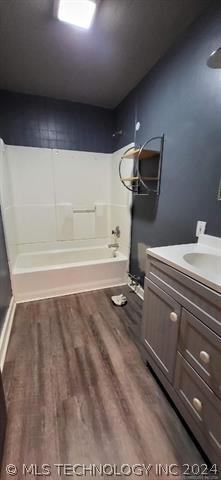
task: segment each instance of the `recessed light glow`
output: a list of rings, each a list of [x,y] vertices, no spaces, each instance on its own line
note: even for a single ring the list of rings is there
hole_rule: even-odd
[[[76,26],[87,29],[90,27],[95,14],[96,7],[96,3],[91,0],[60,0],[58,10],[58,19]]]

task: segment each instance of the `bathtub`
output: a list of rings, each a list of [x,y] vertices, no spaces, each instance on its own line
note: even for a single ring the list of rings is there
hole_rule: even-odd
[[[12,285],[14,297],[16,302],[21,302],[46,298],[80,292],[104,288],[118,285],[122,285],[126,283],[128,259],[124,254],[117,252],[117,256],[113,258],[113,251],[106,246],[101,247],[79,248],[41,251],[29,253],[22,253],[18,255],[12,273]]]

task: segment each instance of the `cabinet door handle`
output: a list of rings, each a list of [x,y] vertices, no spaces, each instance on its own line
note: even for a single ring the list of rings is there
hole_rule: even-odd
[[[170,315],[170,320],[174,322],[177,322],[178,318],[178,317],[176,313],[177,312],[171,312]]]
[[[202,408],[202,403],[199,399],[195,397],[194,399],[193,397],[192,403],[197,412],[201,412]]]
[[[200,358],[203,363],[208,364],[210,361],[210,355],[205,351],[200,351],[200,355],[199,353]]]

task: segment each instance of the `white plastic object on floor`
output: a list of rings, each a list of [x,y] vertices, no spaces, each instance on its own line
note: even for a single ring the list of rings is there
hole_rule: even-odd
[[[127,297],[122,294],[114,296],[112,296],[111,299],[114,304],[118,306],[122,306],[126,304],[127,302]]]

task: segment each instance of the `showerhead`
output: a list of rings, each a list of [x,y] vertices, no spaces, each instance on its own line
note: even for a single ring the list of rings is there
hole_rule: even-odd
[[[212,52],[209,57],[207,61],[207,66],[211,68],[217,69],[221,68],[221,48],[218,48],[218,49]]]

